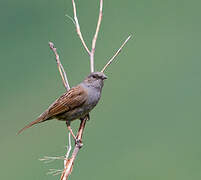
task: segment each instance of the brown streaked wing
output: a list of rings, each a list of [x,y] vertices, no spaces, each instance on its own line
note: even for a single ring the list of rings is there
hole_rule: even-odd
[[[74,109],[74,108],[79,106],[83,104],[87,99],[87,93],[82,86],[79,85],[71,89],[66,93],[64,94],[55,101],[48,109],[48,118],[50,118],[57,115],[62,113],[65,112],[69,111],[70,109]]]

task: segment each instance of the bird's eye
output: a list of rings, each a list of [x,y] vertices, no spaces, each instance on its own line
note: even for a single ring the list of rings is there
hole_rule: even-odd
[[[96,78],[96,76],[94,75],[91,77]]]

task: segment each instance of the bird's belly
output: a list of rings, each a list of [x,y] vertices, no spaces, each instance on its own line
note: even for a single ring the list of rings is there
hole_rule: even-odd
[[[78,107],[80,108],[76,108],[69,111],[61,114],[56,117],[58,120],[68,121],[72,121],[76,119],[78,119],[82,117],[83,117],[88,114],[90,110],[82,107]]]

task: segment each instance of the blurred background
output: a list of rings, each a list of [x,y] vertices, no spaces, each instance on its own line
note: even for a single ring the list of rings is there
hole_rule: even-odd
[[[200,1],[174,0],[163,1],[157,0],[136,0],[130,1],[112,0],[108,1],[104,0],[103,19],[96,47],[95,60],[96,70],[100,70],[120,46],[130,33],[133,36],[116,60],[107,70],[106,74],[109,78],[105,83],[101,101],[91,114],[91,119],[87,124],[84,136],[84,146],[78,156],[71,176],[71,180],[100,180],[104,179],[153,180],[196,180],[201,178],[201,80],[201,50]],[[45,174],[52,168],[63,169],[63,161],[57,161],[47,164],[43,163],[37,160],[45,155],[52,156],[60,156],[64,155],[67,142],[67,130],[64,122],[50,121],[27,130],[21,136],[16,136],[16,132],[39,115],[58,97],[65,91],[61,81],[55,61],[55,57],[48,47],[48,41],[53,41],[58,50],[62,62],[68,75],[70,85],[74,86],[83,80],[89,73],[89,59],[79,40],[73,24],[65,15],[73,16],[71,0],[23,0],[13,1],[1,0],[0,5],[0,48],[1,52],[0,65],[0,110],[1,114],[0,129],[0,179],[56,180],[60,178]],[[82,0],[76,1],[79,20],[84,39],[90,48],[98,17],[99,0]],[[72,125],[75,132],[79,124],[79,120]]]

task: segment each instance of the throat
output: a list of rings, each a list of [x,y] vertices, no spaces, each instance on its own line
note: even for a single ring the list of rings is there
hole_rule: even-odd
[[[88,84],[88,86],[96,89],[100,91],[102,90],[103,85],[103,81],[101,80],[98,80],[94,81]]]

